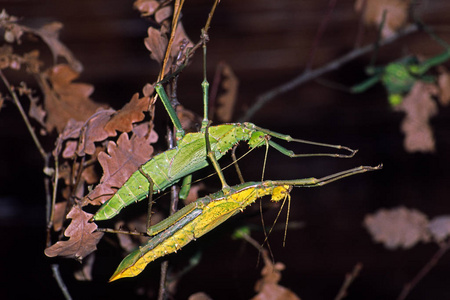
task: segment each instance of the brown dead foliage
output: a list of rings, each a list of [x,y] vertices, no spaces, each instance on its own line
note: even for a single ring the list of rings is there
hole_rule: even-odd
[[[153,147],[146,142],[146,138],[134,136],[129,140],[127,133],[122,133],[118,139],[117,144],[112,141],[109,142],[107,148],[107,152],[102,152],[98,155],[98,159],[103,169],[103,175],[99,183],[92,192],[88,194],[87,199],[89,199],[91,205],[99,205],[103,203],[112,196],[118,187],[122,186],[129,177],[133,173],[137,170],[139,166],[149,160],[153,152]]]
[[[438,111],[437,103],[433,100],[433,96],[438,94],[438,89],[436,85],[432,84],[428,84],[421,81],[417,81],[409,93],[403,100],[401,104],[396,107],[396,110],[405,112],[405,116],[401,125],[401,131],[405,134],[404,147],[407,152],[431,152],[435,151],[435,143],[431,126],[429,122],[430,118],[436,115]]]
[[[96,246],[98,242],[104,234],[100,232],[94,232],[97,228],[97,224],[89,222],[93,214],[86,213],[78,206],[73,206],[70,212],[68,214],[66,218],[73,219],[63,234],[70,239],[66,241],[59,241],[55,244],[45,250],[45,254],[50,257],[59,256],[63,256],[69,258],[73,258],[81,261],[85,257],[92,252],[96,250]]]
[[[366,25],[380,27],[383,19],[383,14],[386,12],[384,24],[381,34],[384,39],[393,35],[407,23],[410,5],[411,5],[410,0],[356,0],[355,5],[355,9],[358,13],[362,13],[364,21]]]

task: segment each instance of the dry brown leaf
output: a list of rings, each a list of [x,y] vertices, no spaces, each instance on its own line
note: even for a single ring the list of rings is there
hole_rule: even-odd
[[[158,1],[154,0],[138,0],[133,3],[133,7],[141,12],[141,16],[149,16],[153,15],[160,4]]]
[[[139,122],[143,120],[145,116],[143,112],[148,110],[150,98],[146,97],[140,98],[137,92],[128,103],[124,105],[124,107],[116,113],[111,118],[104,127],[107,132],[115,132],[116,130],[122,132],[128,132],[132,131],[133,127],[133,123]]]
[[[443,66],[439,66],[438,69],[439,71],[438,84],[440,92],[439,93],[439,101],[441,105],[446,106],[450,103],[450,75],[447,69]]]
[[[23,28],[41,37],[43,40],[49,47],[53,55],[55,63],[57,60],[58,56],[64,57],[69,64],[72,69],[78,73],[82,72],[83,68],[82,64],[76,59],[72,53],[64,44],[59,41],[59,32],[63,27],[62,23],[57,22],[53,22],[45,25],[38,29],[34,29],[26,27]]]
[[[74,272],[74,276],[76,280],[81,281],[92,281],[92,271],[93,265],[95,261],[95,253],[92,253],[87,256],[87,258],[82,261],[81,268]]]
[[[400,105],[396,106],[395,109],[406,113],[401,125],[401,131],[405,134],[404,147],[407,152],[433,152],[435,149],[435,143],[431,126],[428,119],[437,114],[438,110],[437,103],[433,100],[432,96],[438,94],[438,87],[432,84],[417,81],[409,93],[405,97]]]
[[[391,209],[380,209],[374,214],[365,216],[364,225],[371,235],[374,241],[382,243],[387,249],[392,250],[400,247],[406,249],[411,248],[420,241],[427,242],[431,239],[427,228],[428,224],[428,219],[426,215],[414,209],[408,209],[404,207],[398,207]]]
[[[0,14],[0,28],[5,28],[5,33],[4,37],[7,42],[12,43],[15,41],[20,45],[23,33],[27,32],[39,36],[48,46],[53,54],[54,62],[56,62],[59,56],[64,57],[74,71],[81,72],[83,68],[82,64],[78,61],[67,47],[59,41],[59,32],[63,26],[60,22],[55,22],[45,25],[37,29],[32,28],[18,24],[17,25],[18,18],[7,14],[4,9]]]
[[[99,184],[95,188],[87,197],[92,205],[100,205],[109,199],[115,192],[118,188],[122,186],[125,182],[138,168],[141,165],[150,159],[153,152],[153,147],[147,143],[145,138],[133,136],[131,141],[126,133],[122,133],[118,139],[117,144],[111,141],[108,143],[107,150],[108,154],[104,152],[99,153],[98,158],[104,172]]]
[[[93,86],[85,83],[72,83],[72,81],[78,77],[79,73],[76,72],[67,65],[58,65],[40,74],[40,84],[45,95],[44,106],[48,114],[46,121],[46,129],[50,132],[55,128],[61,133],[67,123],[71,119],[78,121],[86,121],[89,117],[95,113],[97,109],[104,106],[92,101],[89,97],[93,91]]]
[[[148,37],[144,39],[144,43],[146,47],[150,52],[150,57],[154,60],[161,64],[164,58],[165,51],[167,46],[168,40],[167,36],[163,34],[158,30],[152,27],[148,27]]]
[[[43,109],[42,105],[38,104],[39,98],[29,95],[30,105],[28,115],[29,113],[29,116],[36,120],[41,126],[45,127],[45,123],[44,119],[47,114],[45,110]]]
[[[62,201],[64,202],[59,202],[55,204],[53,218],[53,228],[55,232],[61,231],[63,223],[65,220],[66,211],[67,205],[67,201]]]
[[[198,132],[201,126],[202,121],[202,117],[198,115],[194,112],[185,108],[181,105],[177,105],[176,110],[177,116],[179,119],[183,129],[187,132]]]
[[[166,6],[159,9],[155,12],[155,21],[160,24],[165,20],[172,16],[172,6]]]
[[[408,17],[410,4],[411,0],[357,0],[354,7],[356,12],[364,14],[364,21],[366,25],[379,27],[382,21],[384,12],[386,11],[386,17],[384,25],[382,29],[382,37],[386,38],[391,36],[406,24]],[[365,6],[364,10],[364,2],[366,1]]]
[[[229,65],[225,63],[221,63],[222,67],[222,74],[223,78],[222,83],[222,87],[224,91],[217,99],[217,106],[216,113],[217,117],[220,122],[230,122],[232,118],[235,103],[236,103],[238,91],[239,81],[238,79]]]
[[[98,242],[103,236],[103,232],[94,232],[97,228],[96,224],[89,221],[93,215],[83,211],[79,206],[75,205],[68,214],[67,218],[73,219],[64,233],[65,236],[70,238],[66,241],[59,241],[53,245],[45,249],[45,254],[50,257],[61,256],[69,258],[74,258],[80,261],[89,254],[96,250],[96,246]]]
[[[281,271],[285,269],[285,265],[279,262],[274,264],[269,260],[264,259],[265,265],[262,270],[260,274],[264,277],[256,282],[255,287],[255,291],[259,293],[251,300],[300,300],[300,298],[294,293],[288,289],[282,286],[278,285],[278,283],[281,279]]]
[[[433,218],[429,223],[428,228],[435,241],[440,242],[444,241],[446,239],[450,236],[450,216],[448,215],[443,215],[445,216],[441,216]]]
[[[83,156],[86,154],[94,154],[96,147],[95,142],[103,141],[110,136],[115,136],[116,134],[115,130],[106,130],[105,126],[109,121],[111,117],[116,111],[112,109],[100,109],[95,113],[94,113],[82,127],[82,133],[80,137],[76,153],[79,156]]]

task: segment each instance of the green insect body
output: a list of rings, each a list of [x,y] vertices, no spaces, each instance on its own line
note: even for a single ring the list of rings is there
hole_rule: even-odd
[[[110,199],[102,205],[95,215],[93,219],[97,221],[109,219],[117,215],[122,209],[130,204],[146,198],[149,193],[150,181],[152,181],[154,194],[160,192],[178,182],[182,178],[209,165],[206,153],[205,140],[205,134],[201,132],[196,133],[188,133],[181,139],[176,147],[168,150],[154,157],[140,167]],[[216,159],[220,159],[226,152],[241,141],[247,141],[251,149],[265,144],[266,134],[258,129],[254,124],[248,123],[236,124],[226,124],[209,127],[209,138],[212,151],[214,151]]]
[[[272,195],[272,201],[278,201],[286,197],[291,189],[290,185],[272,185],[271,182],[248,182],[231,188],[236,191],[228,195],[224,195],[223,191],[199,199],[191,205],[177,212],[186,215],[166,229],[155,236],[146,244],[128,255],[120,264],[110,280],[111,281],[126,277],[134,277],[143,271],[146,265],[160,257],[176,252],[189,243],[215,228],[222,223],[254,202],[259,198],[268,195]],[[190,211],[187,215],[185,212],[186,208]]]
[[[143,271],[147,264],[163,256],[176,252],[193,240],[200,237],[213,229],[260,198],[267,195],[272,195],[271,201],[279,201],[290,197],[289,193],[294,186],[303,187],[314,187],[321,186],[345,177],[382,168],[382,165],[374,167],[363,166],[334,174],[321,178],[310,178],[290,180],[254,182],[249,182],[231,187],[229,193],[221,191],[199,199],[183,208],[168,218],[151,227],[149,232],[155,235],[148,242],[131,253],[121,262],[110,280],[111,281],[126,277],[134,277]]]

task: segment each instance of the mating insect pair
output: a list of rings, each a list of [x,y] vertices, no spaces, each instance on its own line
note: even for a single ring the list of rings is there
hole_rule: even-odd
[[[183,182],[188,182],[193,173],[209,165],[208,160],[211,162],[222,183],[222,190],[216,193],[197,200],[156,225],[147,228],[147,234],[152,237],[147,243],[127,256],[118,267],[110,281],[125,277],[135,276],[141,272],[149,262],[180,249],[192,240],[210,231],[261,197],[271,195],[273,201],[279,201],[286,198],[290,198],[289,193],[292,187],[311,187],[320,186],[345,177],[381,168],[381,166],[373,167],[363,166],[327,176],[319,179],[313,178],[273,181],[249,182],[230,187],[227,183],[220,167],[218,160],[241,141],[246,141],[251,149],[262,146],[271,147],[290,157],[325,156],[344,158],[354,157],[356,151],[344,146],[319,143],[302,140],[261,128],[251,123],[235,123],[210,126],[207,116],[208,94],[209,85],[206,79],[206,66],[204,65],[203,97],[204,117],[200,132],[185,134],[162,85],[166,80],[155,85],[155,90],[162,101],[176,129],[177,146],[157,155],[138,168],[118,191],[106,202],[101,207],[93,217],[94,221],[107,220],[119,214],[122,209],[132,203],[145,199],[148,195],[152,204],[152,194],[160,192],[175,184],[183,178],[189,178]],[[290,142],[296,142],[348,151],[348,154],[329,153],[297,154],[274,142],[271,138],[276,138]]]

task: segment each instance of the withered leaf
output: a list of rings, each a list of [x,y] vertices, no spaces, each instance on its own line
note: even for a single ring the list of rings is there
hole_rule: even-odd
[[[146,47],[151,53],[150,55],[153,60],[155,60],[161,64],[164,58],[166,47],[167,47],[168,39],[166,35],[161,33],[160,31],[152,27],[148,27],[148,37],[144,39],[144,43]]]
[[[427,228],[428,224],[428,219],[426,215],[414,209],[410,209],[403,207],[398,207],[391,209],[380,209],[374,214],[365,216],[364,225],[371,235],[374,241],[381,243],[388,249],[392,250],[400,247],[406,249],[411,248],[420,241],[427,242],[431,239]]]
[[[76,280],[83,281],[92,281],[92,271],[93,265],[95,261],[95,253],[90,253],[87,257],[81,264],[81,268],[74,272],[74,276]]]
[[[90,201],[90,204],[99,205],[105,202],[113,195],[117,188],[121,187],[125,182],[138,168],[142,164],[151,158],[151,154],[153,153],[153,147],[147,143],[145,138],[133,136],[131,140],[128,137],[127,133],[122,133],[119,137],[117,144],[111,141],[108,143],[107,150],[108,154],[104,152],[99,152],[98,159],[102,167],[104,172],[99,184],[95,188],[87,197]]]
[[[285,264],[278,262],[274,264],[269,260],[264,259],[265,265],[261,272],[262,277],[255,285],[255,291],[259,293],[251,300],[300,300],[298,296],[290,290],[278,284],[281,279],[281,271],[285,269]]]
[[[238,91],[239,81],[238,79],[229,65],[225,63],[221,63],[222,67],[222,72],[223,78],[222,83],[222,87],[224,91],[217,99],[217,106],[216,113],[217,117],[220,122],[230,122],[232,118],[235,103],[236,103]]]
[[[200,127],[201,127],[202,117],[198,115],[194,112],[185,108],[181,105],[176,106],[176,112],[177,116],[179,119],[183,129],[187,132],[195,132],[199,131]]]
[[[160,4],[158,1],[154,0],[137,0],[133,3],[133,7],[139,10],[140,11],[142,16],[149,16],[153,15]]]
[[[155,12],[155,21],[160,24],[165,20],[172,16],[172,7],[170,6],[166,6],[159,9]]]
[[[144,97],[140,98],[137,92],[128,103],[124,105],[124,107],[116,113],[111,118],[104,127],[107,132],[115,132],[116,130],[122,132],[128,132],[132,131],[133,127],[133,123],[140,122],[145,118],[144,111],[148,111],[147,110],[149,106],[150,97]]]
[[[72,69],[77,72],[82,72],[83,68],[82,64],[76,59],[72,53],[64,44],[59,41],[59,32],[63,27],[62,23],[57,22],[53,22],[45,25],[38,29],[34,29],[26,27],[24,28],[33,33],[41,37],[44,41],[49,47],[54,57],[54,61],[56,62],[58,56],[64,57],[67,61]]]
[[[65,215],[67,206],[67,201],[62,201],[64,202],[59,202],[55,204],[54,210],[53,221],[53,228],[56,232],[61,230],[62,228],[63,223],[65,219]]]
[[[73,80],[77,78],[79,74],[67,65],[57,65],[45,72],[40,74],[40,84],[45,97],[44,102],[44,106],[48,114],[46,121],[46,125],[47,131],[51,131],[55,128],[61,133],[69,120],[74,119],[77,121],[86,121],[99,108],[104,106],[92,101],[89,97],[93,91],[93,86],[85,83],[72,83]]]
[[[355,10],[360,13],[364,14],[364,21],[366,25],[375,25],[378,29],[382,21],[384,12],[386,12],[386,17],[382,31],[382,37],[385,38],[392,36],[397,31],[406,24],[409,13],[410,0],[357,0],[355,3]],[[362,11],[365,5],[364,12]]]
[[[82,128],[82,132],[79,143],[77,149],[77,156],[84,156],[86,153],[91,155],[94,154],[96,148],[95,146],[95,142],[102,141],[111,136],[115,136],[116,134],[115,130],[106,130],[105,126],[109,121],[111,117],[116,111],[112,109],[103,110],[105,109],[99,109],[96,113],[91,116]]]
[[[70,258],[74,258],[80,261],[89,254],[96,250],[96,246],[98,242],[103,236],[103,232],[94,232],[97,228],[97,224],[89,222],[89,221],[93,215],[85,212],[77,205],[74,205],[66,217],[72,219],[70,224],[64,233],[65,236],[70,238],[66,241],[59,241],[53,245],[45,249],[45,254],[50,257],[59,256]]]
[[[429,123],[429,119],[433,116],[437,114],[438,110],[437,103],[433,100],[432,96],[438,93],[437,85],[426,83],[421,81],[417,81],[409,93],[405,97],[400,105],[396,106],[395,110],[404,111],[406,114],[401,125],[401,131],[405,134],[404,147],[407,152],[433,152],[435,149],[435,142],[431,125]]]
[[[449,74],[447,69],[443,66],[439,66],[438,70],[439,70],[440,73],[438,79],[438,84],[440,92],[439,95],[439,101],[441,105],[446,106],[450,103],[450,74]]]
[[[443,215],[445,216],[441,216],[433,218],[429,223],[428,228],[435,241],[440,242],[444,241],[446,239],[450,236],[450,216],[448,215]]]

